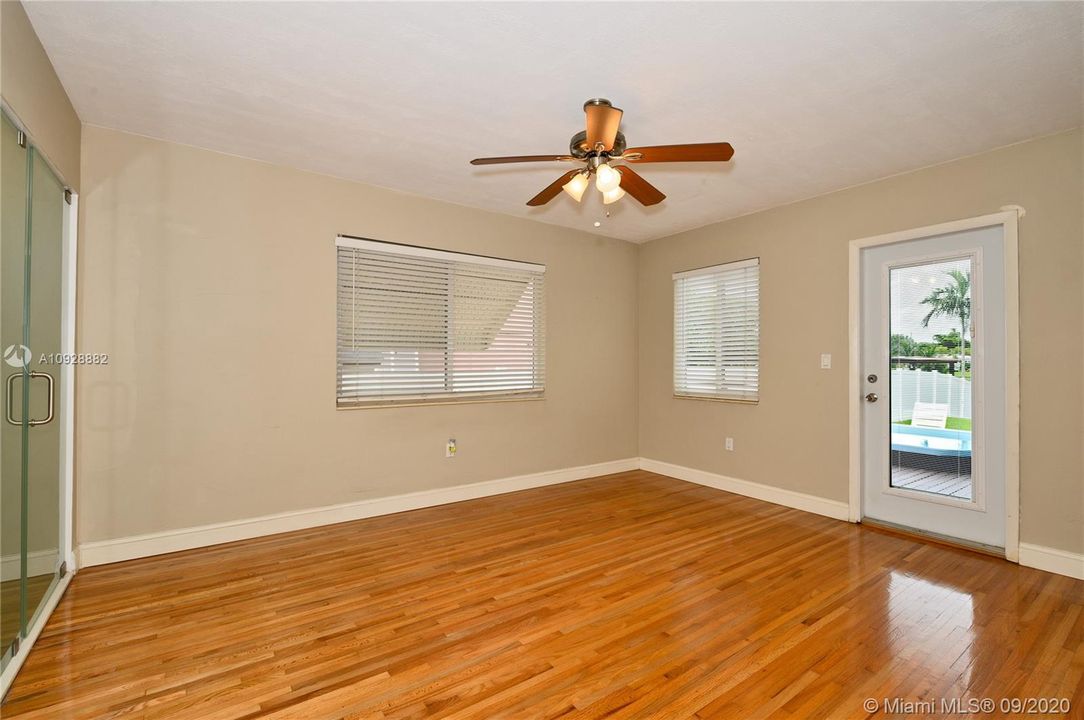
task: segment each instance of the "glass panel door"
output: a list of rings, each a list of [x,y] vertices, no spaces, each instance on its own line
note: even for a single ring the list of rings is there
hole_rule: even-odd
[[[861,251],[861,348],[862,518],[923,531],[1004,551],[1007,525],[1006,500],[1007,339],[1005,236],[1001,224],[866,248]]]
[[[9,406],[16,413],[23,407],[23,395],[26,389],[20,364],[24,325],[24,264],[26,244],[28,185],[28,151],[19,144],[19,132],[4,115],[0,151],[0,287],[0,345],[5,350],[0,386],[4,402],[0,404],[0,412],[5,412]],[[22,421],[14,424],[0,419],[0,649],[3,667],[11,660],[16,640],[22,635],[23,619],[21,609],[24,593],[25,545],[23,541],[23,439],[27,429]]]
[[[27,478],[26,482],[27,596],[25,623],[29,625],[36,618],[57,580],[60,565],[61,469],[59,408],[61,387],[57,358],[61,352],[62,262],[64,186],[32,146],[29,151],[32,171],[29,249],[27,253],[28,302],[24,312],[27,318],[26,345],[31,349],[27,388]]]
[[[47,163],[5,114],[2,121],[2,145],[0,153],[0,346],[3,350],[0,423],[0,559],[0,666],[7,667],[56,587],[64,566],[61,548],[62,484],[61,427],[56,410],[60,407],[59,356],[61,352],[64,219],[66,210],[65,189]]]
[[[972,427],[971,296],[972,258],[964,257],[889,269],[890,416],[891,420],[890,457],[890,487],[971,501],[973,497],[972,466]]]

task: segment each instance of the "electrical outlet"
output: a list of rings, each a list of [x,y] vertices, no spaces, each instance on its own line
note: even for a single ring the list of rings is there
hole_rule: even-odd
[[[445,451],[446,449],[445,458],[451,458],[455,457],[457,450],[456,440],[453,437],[447,440]]]
[[[823,353],[820,357],[820,369],[831,369],[832,365],[832,358],[831,354],[827,353]]]
[[[727,437],[725,440],[725,449],[728,451],[734,451],[734,439],[731,437]]]

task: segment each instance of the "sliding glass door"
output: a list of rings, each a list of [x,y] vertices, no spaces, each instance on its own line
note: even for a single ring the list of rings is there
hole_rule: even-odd
[[[59,376],[62,339],[64,220],[66,211],[65,188],[35,148],[5,114],[2,123],[0,194],[0,345],[3,349],[3,421],[0,425],[0,646],[3,668],[12,660],[65,573],[62,537],[65,502],[63,496],[62,423],[58,421],[62,387]]]

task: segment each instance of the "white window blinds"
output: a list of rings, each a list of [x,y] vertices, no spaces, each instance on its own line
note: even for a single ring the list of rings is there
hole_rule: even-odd
[[[758,400],[759,360],[759,258],[746,260],[674,274],[674,393],[678,396],[701,397],[751,401]]]
[[[337,401],[339,406],[467,399],[477,397],[540,396],[544,388],[544,266],[464,254],[344,237],[337,238]]]

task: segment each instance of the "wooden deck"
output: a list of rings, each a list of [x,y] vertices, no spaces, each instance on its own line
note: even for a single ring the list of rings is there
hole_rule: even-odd
[[[972,499],[972,481],[970,476],[933,470],[928,470],[917,468],[892,466],[892,487],[928,492],[968,500]]]
[[[1069,698],[1076,718],[1084,708],[1084,582],[1011,564],[1002,559],[905,538],[641,471],[627,473],[78,571],[8,695],[3,718],[186,720],[299,720],[435,718],[502,720],[561,718],[750,718],[835,719],[886,717],[863,707],[867,699]]]

